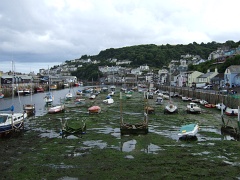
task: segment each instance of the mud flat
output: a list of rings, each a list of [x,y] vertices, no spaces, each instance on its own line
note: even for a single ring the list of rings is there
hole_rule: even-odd
[[[240,179],[240,152],[239,154],[240,142],[230,136],[221,134],[221,128],[222,122],[219,110],[203,108],[202,114],[186,114],[186,108],[187,102],[183,102],[180,98],[171,99],[176,102],[179,108],[179,113],[171,115],[164,114],[164,105],[168,102],[165,100],[162,106],[155,103],[157,95],[147,101],[148,105],[155,108],[154,113],[148,115],[149,124],[148,125],[149,132],[145,135],[131,135],[121,136],[120,129],[120,120],[119,91],[117,91],[113,97],[115,103],[108,105],[102,102],[106,97],[108,93],[101,93],[93,100],[88,99],[86,95],[84,104],[76,105],[72,102],[67,102],[65,112],[57,114],[49,114],[42,116],[29,118],[25,123],[25,130],[12,136],[0,139],[0,144],[1,148],[0,155],[1,159],[0,164],[0,178],[3,179],[116,179],[224,179]],[[143,93],[134,92],[130,99],[124,99],[122,105],[122,109],[124,121],[131,123],[142,121],[145,104],[143,97]],[[200,127],[196,141],[180,141],[177,134],[181,126],[190,123],[198,123]],[[85,121],[87,129],[85,134],[62,136],[61,131],[62,126],[65,122],[73,126],[81,126]],[[97,105],[101,107],[101,113],[92,115],[89,115],[87,109],[93,105]],[[238,117],[233,117],[230,121],[236,121]]]

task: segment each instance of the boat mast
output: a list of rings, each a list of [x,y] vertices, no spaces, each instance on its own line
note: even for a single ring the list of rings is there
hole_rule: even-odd
[[[122,125],[123,124],[123,120],[122,109],[122,92],[120,92],[120,124]]]

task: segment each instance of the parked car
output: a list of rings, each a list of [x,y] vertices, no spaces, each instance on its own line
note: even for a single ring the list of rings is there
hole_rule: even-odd
[[[212,85],[208,85],[204,87],[202,88],[204,89],[213,89],[213,86]]]

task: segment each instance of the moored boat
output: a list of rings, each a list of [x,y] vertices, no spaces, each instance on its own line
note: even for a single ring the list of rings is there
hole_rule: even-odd
[[[4,94],[2,93],[0,93],[0,99],[4,98]]]
[[[178,135],[180,138],[187,137],[192,137],[196,136],[196,133],[197,135],[199,129],[199,125],[197,124],[193,124],[195,123],[191,124],[185,125],[180,128],[180,133],[179,131]]]
[[[64,111],[65,107],[64,105],[59,105],[49,108],[48,113],[52,114],[62,112]]]
[[[25,104],[24,106],[23,104],[23,109],[27,114],[27,116],[31,116],[35,114],[35,104]]]
[[[171,114],[178,113],[178,107],[174,104],[171,102],[170,102],[165,106],[164,113],[165,114]]]
[[[227,107],[225,110],[225,114],[229,116],[238,116],[238,109],[237,108],[235,109]]]
[[[193,102],[192,102],[188,104],[187,105],[187,110],[186,108],[187,113],[201,113],[201,107],[197,104]]]
[[[209,103],[204,105],[206,108],[215,108],[217,106],[214,104]]]
[[[88,109],[89,114],[97,114],[101,112],[101,108],[98,106],[93,106],[89,108]]]

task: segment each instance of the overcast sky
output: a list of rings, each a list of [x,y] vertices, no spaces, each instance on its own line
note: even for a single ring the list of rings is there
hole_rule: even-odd
[[[147,44],[154,44],[158,45],[167,44],[188,44],[194,42],[201,43],[205,43],[214,41],[222,43],[231,40],[238,42],[240,35],[239,10],[240,4],[240,0],[232,0],[228,1],[224,0],[1,0],[0,9],[0,70],[6,71],[11,70],[11,61],[13,60],[16,64],[16,70],[22,72],[39,71],[36,69],[51,67],[54,63],[57,65],[67,60],[75,59],[85,55],[96,55],[102,50],[110,48],[117,48],[134,45]]]

